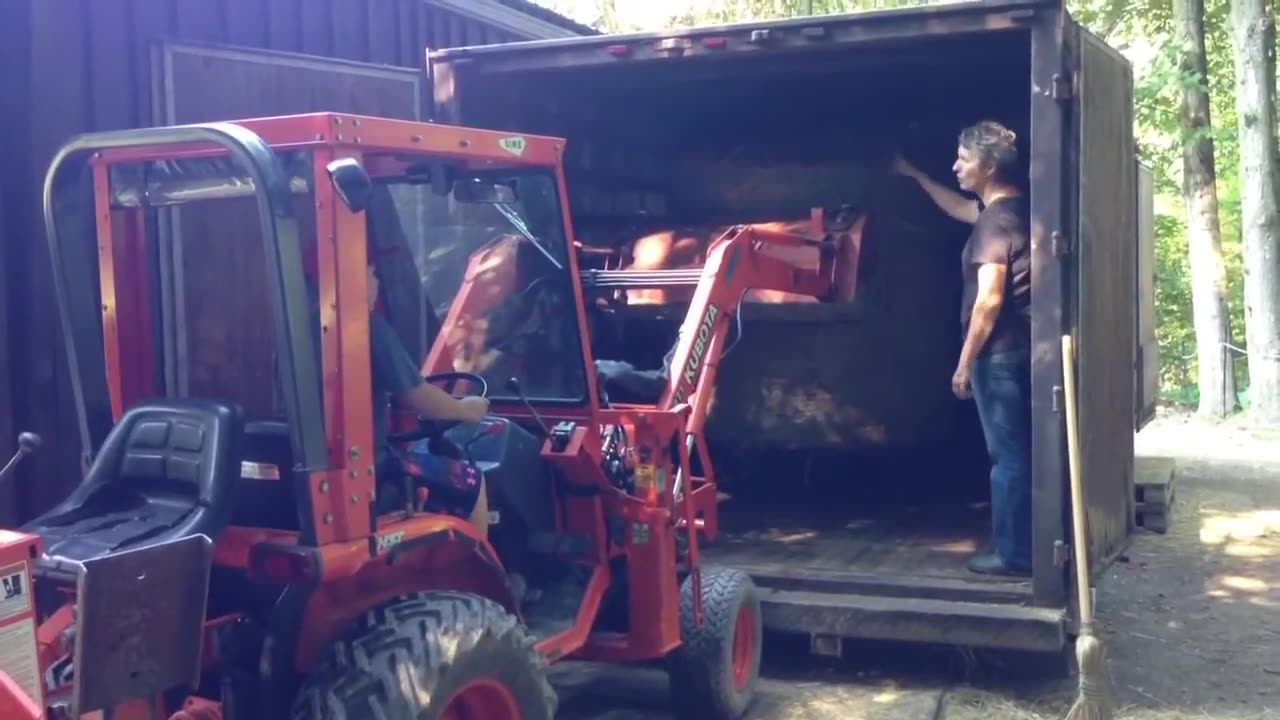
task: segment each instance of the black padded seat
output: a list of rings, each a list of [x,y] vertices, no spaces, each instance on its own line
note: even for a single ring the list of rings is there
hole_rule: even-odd
[[[37,564],[37,574],[75,577],[80,563],[121,551],[200,534],[216,539],[228,524],[240,469],[245,414],[241,408],[206,400],[162,399],[141,404],[129,410],[109,434],[83,482],[65,501],[21,529],[43,538],[44,555]]]

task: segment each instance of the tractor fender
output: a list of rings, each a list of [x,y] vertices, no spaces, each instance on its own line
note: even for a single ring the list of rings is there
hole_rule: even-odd
[[[450,591],[470,593],[493,600],[519,618],[518,603],[507,583],[505,570],[491,546],[466,522],[452,518],[437,518],[422,534],[409,534],[393,546],[378,548],[370,545],[369,554],[354,573],[343,577],[325,580],[311,588],[304,601],[294,655],[295,670],[306,673],[331,643],[341,637],[361,615],[402,596],[424,591]]]

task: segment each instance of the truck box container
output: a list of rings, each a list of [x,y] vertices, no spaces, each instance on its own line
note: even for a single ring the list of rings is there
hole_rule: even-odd
[[[721,532],[703,557],[748,569],[765,589],[766,624],[820,638],[873,638],[1030,650],[1058,651],[1071,635],[1070,534],[1060,337],[1071,332],[1077,344],[1081,438],[1094,569],[1120,553],[1133,529],[1133,433],[1152,413],[1155,363],[1151,281],[1149,215],[1140,213],[1150,189],[1134,153],[1132,71],[1125,58],[1074,22],[1058,3],[1035,0],[988,0],[908,9],[428,52],[437,121],[563,138],[577,241],[585,245],[618,245],[649,234],[696,237],[719,225],[804,219],[813,207],[848,207],[865,217],[854,299],[835,303],[744,303],[740,336],[723,361],[707,431],[722,488]],[[961,128],[988,117],[1017,132],[1032,215],[1034,574],[1029,580],[974,576],[964,563],[989,538],[988,463],[974,405],[951,396],[950,379],[959,350],[960,251],[968,229],[939,212],[915,183],[889,171],[897,150],[942,182],[954,182],[950,169]],[[595,355],[656,368],[687,307],[675,296],[594,316]]]

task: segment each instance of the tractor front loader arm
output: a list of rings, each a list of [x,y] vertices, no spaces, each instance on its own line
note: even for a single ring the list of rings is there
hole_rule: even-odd
[[[661,270],[586,271],[583,284],[597,288],[665,288],[696,285],[690,306],[664,370],[665,385],[655,408],[660,412],[678,414],[682,420],[670,497],[678,507],[676,527],[686,534],[686,548],[693,591],[695,623],[702,623],[701,587],[697,533],[701,528],[713,539],[716,531],[714,478],[702,433],[709,397],[725,347],[730,321],[738,315],[740,305],[750,291],[769,290],[812,297],[825,301],[836,300],[844,288],[840,280],[848,269],[839,267],[840,262],[849,259],[841,244],[850,241],[846,235],[819,233],[812,237],[743,224],[732,228],[711,244],[704,267]],[[690,456],[696,448],[702,461],[704,477],[692,477]],[[814,227],[822,228],[821,215],[815,212]],[[663,448],[665,441],[650,443]]]
[[[582,273],[583,286],[594,289],[663,289],[694,286],[695,291],[675,345],[660,373],[665,384],[656,408],[669,411],[687,403],[692,408],[686,429],[694,435],[700,432],[705,419],[707,393],[701,391],[713,386],[730,320],[737,317],[738,307],[750,291],[775,291],[833,301],[852,294],[851,273],[856,272],[861,234],[824,233],[821,212],[815,210],[813,224],[818,231],[813,237],[749,225],[733,226],[709,246],[706,263],[700,268],[641,270],[587,270]]]
[[[705,418],[708,391],[714,384],[730,321],[738,314],[740,305],[747,293],[754,290],[774,290],[826,300],[833,296],[837,274],[836,261],[839,255],[835,240],[830,236],[819,239],[746,225],[732,228],[711,245],[705,264],[698,275],[696,289],[669,363],[667,386],[658,405],[663,410],[687,403],[693,408],[686,431],[699,435]],[[818,259],[816,266],[800,259],[810,254]],[[687,269],[672,272],[690,274]]]
[[[676,343],[659,374],[665,386],[656,404],[657,410],[672,411],[688,404],[685,428],[687,446],[700,437],[705,420],[710,388],[714,386],[730,320],[738,316],[739,306],[750,291],[777,291],[831,302],[852,294],[860,247],[860,231],[851,234],[824,232],[821,210],[813,211],[814,235],[802,235],[749,225],[734,226],[711,244],[704,267],[652,270],[588,270],[582,273],[583,286],[598,289],[657,289],[697,286]]]

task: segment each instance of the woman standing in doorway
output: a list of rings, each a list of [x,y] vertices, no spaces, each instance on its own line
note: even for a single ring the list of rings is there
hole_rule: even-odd
[[[894,161],[895,172],[914,179],[947,215],[973,226],[961,254],[963,279],[961,318],[964,339],[952,380],[952,390],[959,399],[974,398],[983,428],[991,464],[992,550],[970,559],[969,569],[984,574],[1030,575],[1032,559],[1030,366],[1030,251],[1028,202],[1015,181],[1018,163],[1015,133],[995,121],[983,121],[961,131],[953,168],[961,193],[939,184],[900,156]]]

